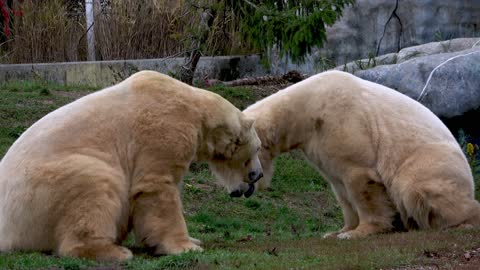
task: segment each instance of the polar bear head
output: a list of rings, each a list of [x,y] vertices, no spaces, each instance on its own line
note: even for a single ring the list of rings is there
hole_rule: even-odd
[[[258,154],[261,147],[261,143],[253,126],[254,120],[246,118],[239,110],[237,119],[231,118],[225,123],[212,130],[207,138],[209,151],[212,153],[209,162],[211,170],[221,184],[226,187],[232,196],[238,197],[244,195],[248,197],[252,194],[255,188],[253,184],[263,176],[263,172]]]

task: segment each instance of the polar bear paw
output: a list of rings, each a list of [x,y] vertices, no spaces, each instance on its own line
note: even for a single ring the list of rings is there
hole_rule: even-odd
[[[349,232],[342,232],[344,233],[340,233],[336,236],[337,238],[338,239],[349,239],[353,238],[353,235]]]
[[[68,250],[60,250],[58,255],[65,256],[78,257],[82,258],[91,259],[103,262],[121,262],[129,260],[133,258],[132,252],[128,249],[124,247],[112,244],[102,245],[94,245],[84,244]]]
[[[189,237],[189,240],[193,243],[197,245],[202,245],[202,241],[198,239],[191,237]]]
[[[340,232],[336,231],[332,232],[329,232],[324,234],[323,237],[325,239],[332,239],[337,238],[338,234],[340,234]]]
[[[155,254],[160,255],[175,255],[191,251],[202,252],[203,250],[204,249],[194,242],[195,241],[201,242],[200,240],[196,239],[194,239],[194,241],[190,240],[182,243],[174,243],[166,245],[162,245],[158,246],[155,252]]]

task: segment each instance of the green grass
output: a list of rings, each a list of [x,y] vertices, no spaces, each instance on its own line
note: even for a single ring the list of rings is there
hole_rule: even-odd
[[[235,241],[247,236],[258,237],[274,236],[288,239],[294,237],[315,235],[322,231],[337,229],[341,221],[341,215],[325,182],[304,160],[289,154],[285,154],[276,159],[275,165],[278,169],[272,181],[272,191],[263,193],[259,192],[253,198],[230,198],[228,194],[214,184],[207,168],[203,167],[192,172],[185,178],[184,196],[186,216],[188,221],[189,230],[193,236],[202,234],[202,239],[218,241]]]
[[[63,86],[56,84],[37,81],[18,81],[16,82],[10,82],[6,84],[0,84],[0,157],[4,155],[8,148],[29,126],[49,112],[63,105],[72,101],[78,97],[96,89],[86,86],[76,85]]]
[[[362,269],[374,269],[435,263],[447,268],[462,262],[462,251],[480,247],[480,230],[464,231],[434,231],[388,234],[369,237],[365,239],[347,241],[323,240],[321,236],[328,231],[339,229],[342,224],[341,212],[328,185],[297,151],[282,155],[275,160],[276,169],[272,182],[272,190],[267,192],[257,192],[250,198],[230,198],[224,190],[216,185],[206,164],[194,163],[184,180],[183,193],[184,211],[190,235],[204,241],[205,253],[189,253],[177,256],[154,257],[140,247],[136,247],[132,236],[123,244],[132,249],[135,255],[134,259],[124,264],[100,264],[92,261],[69,258],[60,258],[54,255],[31,252],[0,253],[0,269],[151,269]],[[58,107],[94,90],[88,87],[74,86],[65,87],[43,83],[23,82],[0,86],[0,158],[14,140],[29,126],[44,115]],[[224,96],[237,106],[252,103],[252,89],[216,87],[214,91]],[[431,258],[425,254],[437,254]]]
[[[249,105],[255,102],[255,100],[252,89],[245,87],[227,87],[222,85],[219,85],[208,88],[208,90],[216,93],[224,97],[241,110],[245,109]]]
[[[88,90],[93,91],[99,89],[96,87],[92,87],[88,85],[78,85],[80,84],[72,85],[62,85],[57,83],[45,81],[37,80],[39,81],[10,81],[6,83],[0,84],[0,88],[2,91],[19,92],[19,91],[24,92],[39,92],[43,94],[48,94],[48,91],[52,90],[61,91],[84,91]]]

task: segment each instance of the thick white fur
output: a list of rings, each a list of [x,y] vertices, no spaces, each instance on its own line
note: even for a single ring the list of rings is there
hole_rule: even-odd
[[[421,229],[480,225],[480,205],[474,198],[473,180],[469,166],[457,142],[445,125],[423,105],[396,91],[340,71],[330,71],[313,76],[266,98],[247,108],[243,113],[255,119],[255,128],[262,142],[262,148],[260,157],[265,177],[258,182],[260,188],[268,187],[273,173],[272,159],[279,154],[294,149],[300,149],[330,184],[343,211],[344,226],[340,231],[326,235],[342,238],[358,237],[391,230],[395,213],[399,213],[405,227],[409,229],[417,227]]]
[[[253,120],[248,119],[230,103],[216,94],[189,86],[160,73],[149,71],[143,71],[114,86],[84,97],[47,115],[32,126],[12,145],[0,164],[0,251],[21,250],[52,250],[61,255],[83,257],[107,261],[121,261],[133,257],[129,250],[118,245],[132,227],[138,242],[154,248],[156,254],[175,254],[190,250],[201,250],[198,240],[189,237],[182,213],[181,200],[177,186],[193,160],[204,160],[217,167],[243,163],[258,158],[257,150],[260,142],[253,128]],[[247,171],[243,177],[237,177],[236,183],[230,179],[223,182],[230,191],[247,180]]]

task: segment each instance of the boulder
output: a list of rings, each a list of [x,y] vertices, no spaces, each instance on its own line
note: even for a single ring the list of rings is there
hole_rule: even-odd
[[[460,47],[469,49],[453,52],[443,52],[442,44],[429,44],[423,47],[407,50],[411,52],[416,51],[422,52],[412,59],[406,60],[407,56],[402,56],[404,60],[397,64],[383,65],[364,70],[357,70],[352,73],[367,80],[384,85],[399,91],[424,104],[438,116],[449,118],[461,115],[466,112],[480,107],[480,46],[473,46],[474,42],[464,43]]]
[[[454,52],[460,51],[473,48],[473,47],[480,46],[480,38],[460,38],[456,39],[448,40],[440,42],[433,42],[421,45],[405,48],[399,51],[397,55],[397,63],[401,63],[413,58],[441,53]]]

